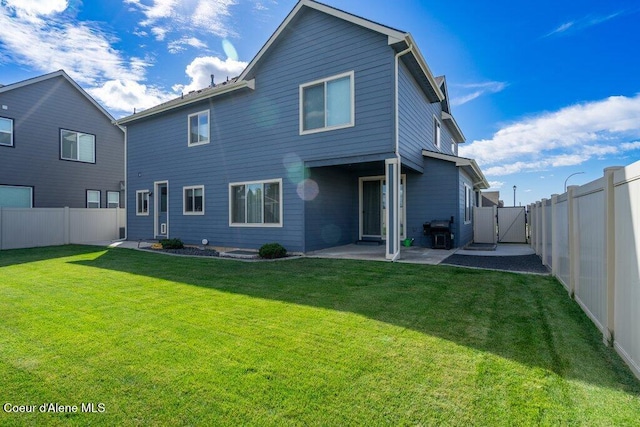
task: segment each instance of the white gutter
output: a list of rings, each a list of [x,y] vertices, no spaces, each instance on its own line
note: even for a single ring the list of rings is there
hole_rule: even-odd
[[[395,135],[395,152],[398,164],[396,169],[397,171],[397,175],[394,180],[397,184],[399,189],[400,184],[401,168],[402,162],[399,147],[400,146],[399,141],[399,59],[400,57],[413,51],[413,46],[409,44],[408,48],[403,51],[399,52],[395,55]],[[398,221],[397,217],[399,213],[398,191],[393,191],[394,197],[393,205],[388,203],[387,207],[392,205],[395,213],[394,217],[396,219],[393,225],[387,224],[394,227],[394,235],[396,239],[397,250],[391,261],[396,262],[400,255],[400,248],[399,229],[396,229],[396,225]]]

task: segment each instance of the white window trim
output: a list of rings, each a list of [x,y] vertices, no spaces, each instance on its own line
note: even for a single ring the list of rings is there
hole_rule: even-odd
[[[89,194],[90,192],[94,193],[98,193],[98,205],[97,209],[99,209],[102,207],[101,204],[101,190],[86,189],[86,208],[89,208]],[[96,208],[91,208],[94,209]]]
[[[472,198],[473,193],[472,188],[465,183],[464,182],[465,199],[465,203],[463,215],[464,217],[464,224],[466,225],[472,223],[473,211],[473,196]],[[467,207],[469,210],[469,219],[466,218],[467,214]]]
[[[194,186],[183,186],[183,215],[194,215],[198,216],[205,215],[205,185],[196,185]],[[186,208],[187,208],[185,199],[185,195],[187,190],[194,190],[196,189],[202,189],[202,211],[187,211]]]
[[[229,225],[231,227],[236,227],[283,228],[283,191],[282,178],[272,179],[252,181],[238,182],[230,183],[228,188],[229,196],[229,207],[228,211]],[[264,213],[263,215],[263,223],[233,223],[232,210],[233,203],[232,194],[233,196],[232,189],[234,186],[258,184],[268,184],[271,183],[279,183],[279,215],[280,223],[264,223]],[[264,207],[264,191],[263,193],[263,209]],[[246,198],[245,200],[245,210],[246,208]]]
[[[10,118],[2,117],[0,117],[0,119],[9,121],[11,125],[10,135],[11,139],[11,140],[10,144],[0,144],[0,146],[13,147],[14,147],[14,119]],[[5,133],[7,132],[3,132],[1,133]]]
[[[59,136],[60,138],[60,157],[62,160],[69,161],[92,164],[96,164],[96,135],[84,132],[77,131],[68,129],[60,128]],[[78,147],[78,156],[79,154],[79,135],[89,135],[93,137],[93,161],[86,161],[78,159],[68,158],[63,156],[63,143],[62,132],[64,131],[77,134],[76,140]]]
[[[442,125],[439,119],[434,115],[433,118],[433,125],[434,127],[433,132],[434,142],[433,140],[434,145],[437,150],[442,151]]]
[[[149,216],[149,195],[150,191],[148,190],[137,190],[136,193],[136,216]],[[146,192],[147,207],[146,211],[140,212],[139,199],[138,195],[141,194],[145,194]]]
[[[187,128],[188,126],[187,143],[188,147],[200,146],[201,145],[209,144],[211,140],[211,131],[210,114],[210,110],[205,110],[190,114],[188,116]],[[191,118],[194,116],[198,116],[206,113],[207,118],[208,130],[208,136],[207,141],[203,142],[195,142],[195,143],[191,141]]]
[[[304,135],[340,129],[351,127],[355,126],[355,85],[354,70],[348,72],[302,84],[299,87],[299,134]],[[325,109],[326,107],[326,82],[343,78],[348,76],[350,79],[350,96],[351,102],[350,111],[351,119],[349,123],[342,124],[329,127],[325,125],[324,127],[315,129],[304,130],[304,108],[303,95],[305,87],[316,85],[321,83],[325,83]],[[325,124],[326,122],[326,110],[325,112]]]

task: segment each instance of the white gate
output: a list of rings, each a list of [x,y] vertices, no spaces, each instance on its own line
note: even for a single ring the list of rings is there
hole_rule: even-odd
[[[505,243],[527,243],[526,232],[526,215],[525,207],[505,207],[497,209],[498,227],[498,242]]]
[[[476,243],[496,244],[497,238],[497,219],[496,206],[491,207],[474,207],[473,213],[474,241]]]

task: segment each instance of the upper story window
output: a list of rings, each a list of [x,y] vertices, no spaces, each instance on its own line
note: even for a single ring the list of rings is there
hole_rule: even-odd
[[[282,179],[275,180],[247,182],[230,184],[230,225],[235,226],[262,226],[266,227],[273,226],[278,227],[282,226]]]
[[[183,215],[204,215],[204,185],[197,186],[183,187],[184,196]]]
[[[80,162],[95,163],[95,135],[62,129],[61,130],[61,158],[65,160],[80,161]]]
[[[191,146],[206,144],[210,142],[209,110],[208,110],[188,115],[188,145]]]
[[[354,126],[355,107],[354,100],[354,71],[300,85],[300,134],[305,134]]]
[[[4,118],[0,117],[0,145],[7,146],[13,146],[14,142],[13,141],[13,119]]]
[[[434,121],[434,146],[439,150],[441,150],[441,125],[437,118],[434,115],[433,123]]]

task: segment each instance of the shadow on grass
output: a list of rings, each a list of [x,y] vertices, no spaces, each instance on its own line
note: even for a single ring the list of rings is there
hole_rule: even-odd
[[[640,397],[640,384],[616,353],[602,344],[600,333],[554,278],[548,277],[473,270],[451,267],[343,260],[301,259],[278,262],[248,263],[228,260],[175,257],[124,249],[110,249],[92,261],[72,261],[78,265],[129,273],[253,297],[359,314],[368,318],[442,338],[463,346],[487,352],[533,367],[542,368],[559,376],[622,391]],[[79,246],[75,251],[84,252]]]
[[[35,248],[19,249],[10,249],[0,251],[0,268],[10,266],[40,261],[92,253],[96,251],[96,247],[92,246],[76,245],[64,245],[60,246],[52,246]]]

